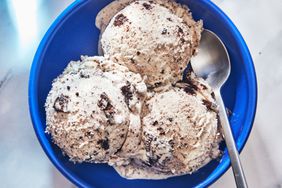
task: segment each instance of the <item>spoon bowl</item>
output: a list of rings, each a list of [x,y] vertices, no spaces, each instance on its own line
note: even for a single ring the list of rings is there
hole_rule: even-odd
[[[199,47],[199,55],[194,56],[191,61],[192,66],[195,73],[199,76],[205,79],[208,83],[213,89],[217,89],[221,87],[225,83],[229,76],[231,68],[229,56],[224,44],[216,34],[209,30],[205,29],[202,33],[201,41]]]

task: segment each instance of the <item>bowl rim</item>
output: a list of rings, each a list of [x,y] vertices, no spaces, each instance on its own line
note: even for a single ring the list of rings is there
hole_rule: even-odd
[[[64,167],[58,160],[55,155],[50,152],[46,144],[48,145],[46,137],[45,132],[42,132],[39,128],[41,124],[39,116],[38,107],[37,98],[37,86],[38,80],[34,79],[38,77],[39,71],[38,67],[39,67],[41,63],[38,63],[44,53],[46,49],[45,48],[51,40],[58,26],[76,9],[80,6],[83,6],[83,4],[88,2],[88,0],[77,0],[70,4],[55,20],[51,25],[45,34],[39,45],[34,57],[31,68],[29,77],[28,98],[30,115],[35,133],[39,142],[45,153],[53,164],[66,178],[79,187],[93,187],[85,182],[79,181],[79,179],[74,173],[67,170]],[[247,79],[247,83],[249,86],[250,95],[253,97],[248,101],[248,106],[251,107],[249,115],[245,121],[247,125],[246,130],[240,134],[237,140],[237,147],[240,153],[244,147],[247,141],[252,129],[255,117],[257,106],[257,81],[255,69],[251,55],[249,50],[242,36],[235,25],[227,15],[216,5],[210,0],[202,0],[206,5],[209,9],[213,9],[223,20],[224,24],[228,26],[232,32],[243,53],[244,59],[248,62],[246,65],[249,79]],[[210,185],[220,178],[230,167],[230,160],[228,156],[227,158],[217,171],[217,172],[209,176],[203,181],[195,187],[206,187]]]

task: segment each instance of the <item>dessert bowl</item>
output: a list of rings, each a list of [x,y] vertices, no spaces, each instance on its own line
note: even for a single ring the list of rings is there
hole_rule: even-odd
[[[42,147],[49,158],[60,172],[78,187],[94,187],[98,188],[119,187],[139,187],[154,188],[158,187],[167,188],[176,187],[180,188],[189,187],[206,187],[221,177],[230,166],[230,162],[227,151],[223,143],[221,147],[223,152],[222,158],[214,160],[196,172],[190,175],[185,175],[162,180],[127,180],[119,176],[117,172],[111,167],[106,164],[97,164],[87,163],[75,164],[69,161],[68,157],[63,155],[61,150],[57,146],[53,144],[49,135],[45,133],[46,121],[44,105],[47,95],[51,88],[52,81],[60,74],[71,60],[79,60],[80,55],[98,55],[98,44],[100,31],[95,26],[95,19],[99,11],[113,1],[109,0],[78,0],[69,6],[55,21],[49,29],[42,40],[34,58],[30,74],[29,87],[29,102],[30,112],[35,132]],[[226,46],[231,60],[231,74],[222,91],[223,98],[227,107],[232,113],[229,119],[236,143],[239,151],[242,150],[246,142],[251,131],[256,109],[257,97],[257,87],[255,71],[249,50],[238,30],[232,22],[218,7],[208,0],[178,0],[179,3],[188,5],[192,13],[195,20],[203,19],[204,24],[204,28],[211,30],[219,36]]]

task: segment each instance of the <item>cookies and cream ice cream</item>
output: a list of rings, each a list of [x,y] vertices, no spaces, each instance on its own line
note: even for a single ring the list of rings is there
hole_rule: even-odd
[[[46,132],[50,134],[53,141],[73,162],[84,162],[107,163],[112,166],[123,177],[130,179],[162,179],[192,173],[220,155],[219,144],[221,137],[219,129],[217,106],[211,89],[206,82],[190,72],[185,80],[182,80],[182,74],[190,59],[195,53],[201,37],[202,21],[194,21],[188,8],[170,0],[118,0],[101,11],[96,20],[96,26],[101,29],[101,46],[104,56],[89,57],[85,56],[79,61],[72,61],[60,76],[53,81],[52,88],[47,97],[45,106],[46,112]]]
[[[130,130],[140,128],[140,115],[142,104],[146,94],[146,87],[140,75],[131,72],[125,67],[114,63],[109,59],[102,57],[82,57],[82,61],[75,61],[71,62],[60,76],[54,80],[51,90],[47,98],[45,107],[46,113],[47,132],[51,134],[54,142],[69,156],[72,161],[83,162],[81,161],[96,162],[107,162],[125,143]]]
[[[178,174],[192,172],[196,170],[214,158],[218,156],[218,146],[217,139],[218,131],[217,106],[212,96],[212,92],[206,84],[195,81],[191,79],[190,83],[182,83],[181,88],[177,88],[177,87],[165,92],[156,94],[155,96],[146,103],[149,109],[149,113],[143,119],[143,136],[145,145],[145,149],[151,166],[159,171],[170,172],[173,174]]]
[[[109,55],[118,63],[127,66],[129,70],[140,74],[145,77],[147,77],[145,81],[149,88],[155,88],[155,90],[165,90],[172,85],[170,84],[182,79],[182,73],[192,56],[195,52],[200,40],[200,34],[202,30],[202,21],[197,22],[193,20],[188,8],[180,5],[172,1],[151,1],[142,0],[133,2],[117,13],[111,20],[102,35],[101,42],[104,54]],[[163,86],[165,89],[161,89]]]
[[[151,99],[147,100],[145,109],[146,113],[142,120],[142,140],[143,148],[139,151],[144,154],[139,158],[133,159],[131,163],[122,167],[116,165],[116,170],[124,177],[131,179],[142,178],[159,179],[184,174],[191,173],[203,166],[213,159],[219,156],[220,152],[218,147],[220,139],[217,116],[217,106],[213,97],[213,93],[209,86],[201,79],[197,78],[192,74],[186,82],[177,83],[177,86],[165,92],[156,93]],[[155,176],[149,175],[153,173]]]

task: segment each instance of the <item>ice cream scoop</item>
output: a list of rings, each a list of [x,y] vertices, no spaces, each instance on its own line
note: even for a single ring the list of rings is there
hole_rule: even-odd
[[[147,103],[150,113],[143,118],[143,135],[146,153],[148,157],[148,161],[151,166],[159,171],[168,172],[175,174],[190,173],[195,171],[211,160],[219,155],[217,135],[219,135],[218,129],[217,110],[217,106],[212,96],[212,92],[206,84],[190,79],[190,83],[181,83],[180,88],[176,87],[166,92],[157,94],[151,99]]]
[[[130,72],[127,68],[112,62],[109,58],[99,57],[82,57],[82,61],[75,61],[71,62],[60,76],[54,80],[51,90],[48,95],[45,106],[46,112],[46,120],[47,126],[46,131],[51,134],[52,139],[72,161],[79,162],[85,161],[88,162],[107,162],[116,152],[120,150],[126,140],[129,130],[136,126],[140,126],[139,114],[141,111],[142,101],[146,93],[146,86],[140,75]]]
[[[219,144],[221,137],[218,126],[219,123],[217,117],[218,110],[213,97],[213,93],[209,86],[203,80],[196,77],[191,73],[186,81],[177,83],[175,87],[165,92],[157,93],[145,103],[145,114],[142,120],[142,140],[143,148],[139,150],[143,154],[139,159],[135,158],[130,164],[123,167],[116,167],[117,171],[124,177],[133,179],[142,177],[149,179],[160,179],[194,172],[212,160],[220,155]],[[155,174],[155,176],[147,175],[149,174]]]
[[[181,79],[182,73],[187,65],[188,61],[196,51],[200,38],[200,34],[202,30],[202,21],[197,22],[193,20],[188,8],[180,5],[172,1],[152,1],[140,0],[131,3],[115,15],[111,20],[102,35],[101,39],[102,49],[105,54],[111,56],[118,63],[127,66],[130,71],[136,72],[147,78],[145,81],[149,88],[156,90],[164,90],[168,88],[174,83]]]

